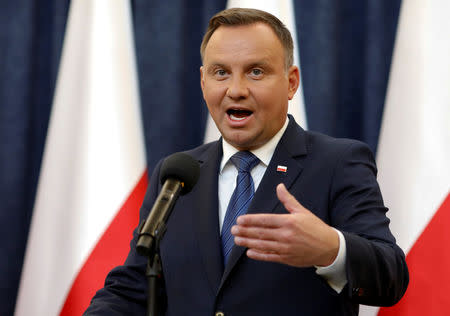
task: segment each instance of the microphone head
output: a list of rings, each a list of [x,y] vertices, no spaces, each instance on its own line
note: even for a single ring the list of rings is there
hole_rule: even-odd
[[[179,194],[183,195],[191,191],[194,186],[197,182],[200,172],[200,167],[198,161],[193,158],[187,154],[181,152],[175,153],[167,157],[163,162],[161,168],[160,177],[161,185],[169,178],[173,178],[179,180],[184,183],[184,185],[181,190]]]

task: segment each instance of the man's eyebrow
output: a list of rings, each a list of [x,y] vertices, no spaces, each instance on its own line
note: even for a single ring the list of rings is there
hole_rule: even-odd
[[[263,60],[263,61],[254,62],[248,65],[248,68],[263,67],[267,67],[271,65],[267,62]]]
[[[254,68],[259,68],[271,69],[272,67],[270,63],[264,60],[259,60],[261,61],[255,61],[248,64],[244,66],[244,69],[248,70]],[[204,68],[206,68],[206,72],[212,74],[215,70],[220,69],[225,69],[225,70],[229,68],[226,64],[219,62],[213,62],[211,63]]]
[[[223,64],[218,62],[216,63],[212,63],[206,67],[207,71],[207,72],[211,72],[216,69],[221,68],[228,68]]]

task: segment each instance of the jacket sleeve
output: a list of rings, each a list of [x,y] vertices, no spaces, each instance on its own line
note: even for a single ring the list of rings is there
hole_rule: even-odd
[[[404,253],[396,244],[395,239],[389,229],[389,220],[386,216],[387,209],[384,205],[379,187],[376,178],[377,170],[373,156],[369,148],[365,144],[358,142],[352,142],[342,153],[335,166],[330,193],[330,198],[332,225],[343,232],[346,242],[346,273],[348,282],[343,295],[348,295],[350,299],[360,304],[383,306],[389,306],[398,302],[405,292],[409,281],[409,276]]]
[[[127,258],[124,264],[113,269],[107,276],[105,282],[104,287],[98,291],[91,301],[90,305],[83,315],[90,316],[107,315],[111,316],[126,315],[145,315],[146,313],[148,290],[147,280],[145,275],[147,262],[147,257],[141,256],[135,252],[138,234],[138,227],[133,231],[133,238],[130,244],[130,250]],[[159,176],[161,160],[154,170],[142,205],[140,211],[140,223],[146,219],[158,194],[160,189]],[[165,295],[162,288],[159,297],[161,302],[165,302]]]

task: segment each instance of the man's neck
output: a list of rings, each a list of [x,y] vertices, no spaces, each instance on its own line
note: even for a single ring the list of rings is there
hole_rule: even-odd
[[[255,149],[250,150],[255,156],[259,158],[262,163],[266,166],[268,165],[272,157],[276,147],[281,138],[286,130],[289,123],[289,119],[287,118],[284,124],[278,132],[267,142],[263,145]],[[227,162],[233,154],[240,150],[233,146],[224,139],[222,139],[222,143],[223,155],[221,163],[220,169],[221,171]]]

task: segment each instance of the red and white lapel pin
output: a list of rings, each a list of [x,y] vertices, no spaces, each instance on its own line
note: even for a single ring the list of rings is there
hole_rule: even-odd
[[[287,168],[286,166],[278,165],[277,168],[277,172],[282,172],[286,173],[287,172]]]

